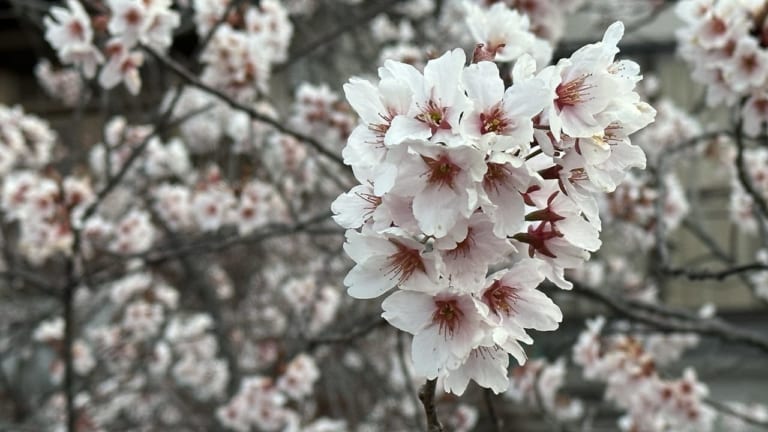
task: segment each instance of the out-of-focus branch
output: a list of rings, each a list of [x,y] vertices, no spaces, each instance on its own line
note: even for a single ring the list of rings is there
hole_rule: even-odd
[[[288,61],[277,66],[273,69],[277,72],[284,70],[293,63],[306,56],[313,53],[319,48],[334,41],[339,37],[352,30],[367,23],[378,15],[387,11],[404,0],[383,0],[356,16],[354,14],[336,28],[322,35],[305,45],[295,49],[290,54]]]
[[[750,196],[757,207],[759,214],[763,219],[768,218],[768,205],[765,200],[754,187],[746,169],[744,158],[745,146],[742,128],[742,121],[740,120],[736,122],[734,134],[735,143],[737,148],[736,165],[739,182],[744,189]],[[762,223],[760,220],[758,223]]]
[[[281,122],[260,113],[253,108],[237,101],[223,92],[204,83],[183,66],[170,58],[158,52],[151,47],[143,46],[143,49],[147,52],[159,62],[173,72],[188,84],[216,97],[234,109],[241,111],[247,114],[254,120],[271,125],[277,130],[282,133],[290,136],[308,145],[317,151],[317,152],[345,169],[348,169],[340,156],[330,150],[326,149],[320,142],[313,138],[291,129]]]
[[[62,301],[63,305],[64,335],[63,345],[64,355],[64,390],[66,402],[66,418],[67,432],[76,432],[76,423],[77,415],[75,407],[74,368],[73,350],[74,340],[74,294],[79,282],[77,275],[76,262],[78,254],[74,254],[67,262],[66,277],[66,282],[63,288]]]
[[[330,218],[331,213],[325,212],[321,214],[291,225],[280,224],[267,226],[263,229],[248,235],[234,234],[223,239],[194,241],[184,245],[180,245],[156,252],[151,251],[147,254],[139,254],[129,257],[143,258],[150,264],[157,264],[182,255],[217,252],[237,245],[258,243],[271,238],[297,234],[310,231],[311,227]],[[325,232],[322,234],[343,234],[341,230],[334,229],[330,232]]]
[[[327,235],[340,234],[344,232],[337,229],[327,230],[313,228],[314,225],[330,218],[330,212],[325,212],[292,225],[280,224],[269,225],[263,229],[248,235],[233,234],[224,238],[213,238],[207,237],[191,241],[185,244],[160,246],[144,253],[115,255],[119,259],[105,265],[93,271],[86,276],[91,279],[98,280],[101,275],[106,275],[107,280],[115,279],[115,274],[111,272],[116,270],[127,259],[134,258],[143,260],[147,265],[159,265],[182,256],[186,256],[215,253],[235,246],[256,244],[274,238],[295,235],[303,233],[310,234],[318,234]]]
[[[734,266],[718,271],[696,271],[683,268],[666,268],[663,270],[665,274],[678,277],[684,277],[691,280],[705,280],[709,279],[718,280],[723,280],[730,276],[739,275],[745,273],[757,271],[763,271],[768,270],[768,265],[757,262],[747,264]]]
[[[25,284],[34,288],[46,294],[55,295],[59,295],[59,290],[56,289],[53,284],[35,274],[16,268],[0,271],[0,278],[9,280],[18,279]]]
[[[427,432],[443,432],[444,429],[437,416],[435,401],[436,379],[432,379],[426,381],[426,382],[419,391],[419,399],[423,405],[426,418],[426,428]]]
[[[501,432],[503,424],[502,423],[496,412],[493,401],[494,394],[491,389],[486,388],[484,391],[484,401],[488,412],[489,420],[491,424],[491,430],[495,432]]]
[[[661,330],[680,332],[691,332],[716,337],[724,341],[738,343],[756,348],[768,354],[768,339],[762,335],[749,330],[734,326],[721,320],[711,318],[705,319],[699,318],[683,319],[661,312],[657,313],[653,311],[654,305],[646,304],[644,309],[638,308],[633,304],[625,300],[603,292],[594,288],[579,284],[574,284],[573,293],[593,300],[606,306],[621,317],[642,323]]]
[[[380,317],[374,320],[367,320],[362,324],[356,326],[349,330],[326,336],[307,339],[307,349],[311,350],[321,345],[347,343],[363,337],[387,323],[384,319]]]
[[[703,402],[725,415],[737,418],[743,422],[753,426],[768,430],[768,421],[760,420],[743,413],[724,403],[710,398],[705,398]]]

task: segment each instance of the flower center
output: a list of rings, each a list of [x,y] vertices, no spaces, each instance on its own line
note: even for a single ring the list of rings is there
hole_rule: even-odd
[[[435,300],[435,306],[436,308],[432,316],[432,323],[439,325],[439,334],[441,334],[445,337],[452,337],[455,332],[459,327],[464,314],[460,308],[456,299],[452,299],[448,300]]]
[[[136,26],[141,23],[142,16],[141,12],[135,8],[131,8],[125,13],[124,18],[127,24],[131,26]]]
[[[387,274],[395,276],[398,280],[398,284],[401,284],[410,278],[414,272],[419,271],[426,274],[426,269],[422,260],[421,255],[419,250],[413,249],[395,241],[389,240],[397,248],[396,252],[388,257],[388,270]]]
[[[568,82],[562,83],[557,87],[556,92],[558,97],[555,102],[558,110],[562,110],[564,107],[577,105],[585,101],[588,94],[587,91],[595,86],[586,83],[586,79],[592,74],[584,74]]]
[[[716,35],[720,35],[724,34],[727,30],[727,26],[724,20],[718,17],[714,16],[709,20],[708,25],[709,29],[712,33]]]
[[[757,56],[753,53],[740,57],[740,62],[742,67],[744,71],[750,74],[754,73],[758,66]]]
[[[447,155],[442,155],[436,159],[434,159],[422,156],[422,160],[426,163],[428,170],[427,174],[428,176],[427,183],[430,185],[435,185],[439,188],[445,186],[453,189],[456,176],[461,171],[460,167],[453,163]]]
[[[504,316],[508,317],[516,312],[514,306],[520,298],[516,288],[504,285],[500,281],[496,280],[482,295],[482,299],[492,312],[500,316]]]
[[[451,126],[445,118],[446,110],[444,107],[440,107],[434,100],[430,100],[424,108],[421,113],[416,116],[416,119],[427,124],[430,128],[433,134],[439,129],[450,129]]]
[[[501,109],[500,103],[498,103],[486,113],[480,113],[480,120],[481,124],[480,129],[481,134],[491,133],[495,133],[499,134],[504,132],[509,125],[509,123]]]
[[[72,36],[77,39],[84,39],[85,29],[81,22],[76,20],[74,20],[69,23],[68,28],[69,31]]]

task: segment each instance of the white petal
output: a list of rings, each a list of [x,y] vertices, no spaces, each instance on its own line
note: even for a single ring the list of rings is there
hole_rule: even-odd
[[[431,321],[435,306],[434,299],[432,296],[412,291],[398,291],[385,299],[382,303],[382,307],[383,311],[382,316],[394,327],[412,334],[416,334],[427,326]]]

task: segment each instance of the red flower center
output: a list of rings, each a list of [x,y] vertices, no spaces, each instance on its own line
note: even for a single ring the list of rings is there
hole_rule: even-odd
[[[428,170],[427,174],[428,176],[427,183],[430,185],[435,185],[439,187],[447,186],[453,190],[456,177],[461,170],[459,166],[453,163],[447,155],[442,155],[436,159],[434,159],[422,156],[423,161],[427,164]]]
[[[459,327],[464,314],[455,298],[449,300],[435,300],[435,310],[432,316],[432,323],[439,325],[439,333],[447,337],[452,336]]]
[[[592,74],[584,74],[570,81],[559,84],[556,90],[556,93],[558,97],[555,102],[558,110],[562,110],[565,106],[574,106],[585,101],[585,96],[587,96],[587,91],[594,87],[591,85],[586,83],[586,79]]]
[[[487,112],[480,114],[480,120],[481,124],[480,129],[481,134],[492,133],[502,134],[509,126],[509,122],[501,108],[501,104],[498,103]]]
[[[482,298],[483,302],[487,305],[492,312],[500,316],[510,316],[516,311],[514,306],[520,298],[516,288],[508,286],[502,284],[502,282],[497,280],[483,293]]]
[[[396,247],[398,251],[388,257],[388,270],[387,275],[391,274],[397,277],[399,285],[409,279],[414,272],[419,271],[426,274],[426,269],[422,260],[421,255],[419,250],[413,249],[395,241],[390,240]]]

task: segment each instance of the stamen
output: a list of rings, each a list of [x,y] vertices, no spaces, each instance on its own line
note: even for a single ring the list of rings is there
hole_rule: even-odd
[[[427,183],[431,185],[437,185],[439,189],[440,187],[447,186],[453,190],[455,179],[461,169],[450,160],[447,155],[441,155],[438,159],[434,159],[422,156],[422,160],[427,164],[429,170],[427,173],[428,176]]]
[[[414,272],[419,271],[426,274],[426,269],[421,257],[420,250],[412,249],[391,239],[390,242],[396,246],[398,251],[388,257],[388,270],[385,275],[394,275],[398,280],[398,284],[401,284],[410,278]]]
[[[432,316],[432,322],[439,325],[439,334],[442,334],[446,339],[453,336],[455,332],[459,327],[464,314],[460,308],[456,299],[452,299],[448,300],[435,300],[435,304],[436,308]]]
[[[499,281],[497,280],[485,291],[482,297],[483,300],[492,312],[500,316],[508,317],[515,313],[516,313],[515,305],[520,298],[516,288],[504,285]]]
[[[450,129],[451,127],[446,118],[446,108],[439,106],[436,101],[430,100],[424,108],[422,108],[422,112],[416,116],[416,119],[430,126],[430,128],[433,134],[439,129]]]
[[[509,121],[505,116],[501,108],[501,104],[499,102],[486,113],[480,113],[480,120],[481,124],[480,129],[481,134],[491,133],[495,133],[499,134],[504,132],[509,125]]]
[[[556,106],[560,111],[567,106],[574,106],[587,100],[588,90],[593,89],[595,85],[587,84],[585,80],[593,74],[584,74],[577,78],[568,82],[562,83],[557,87],[556,92],[558,97],[555,101]]]
[[[366,210],[365,215],[366,219],[371,215],[382,202],[382,198],[378,196],[372,194],[364,193],[355,193],[358,197],[370,204],[370,206],[366,206],[365,209]]]

